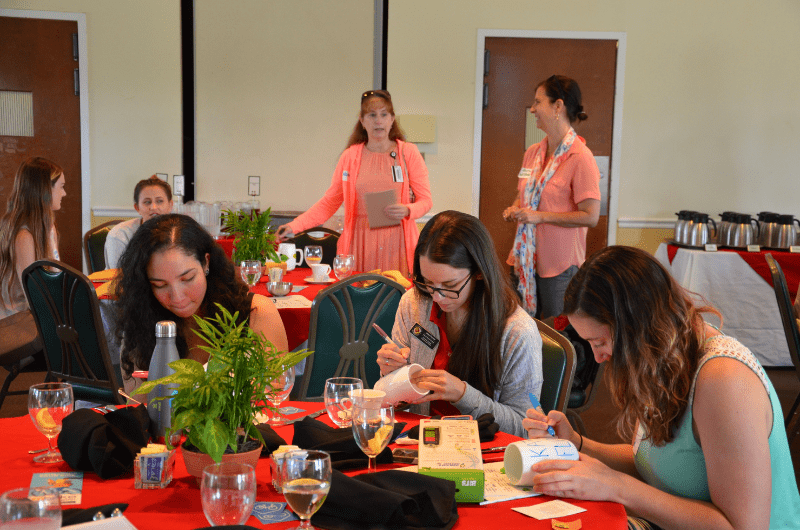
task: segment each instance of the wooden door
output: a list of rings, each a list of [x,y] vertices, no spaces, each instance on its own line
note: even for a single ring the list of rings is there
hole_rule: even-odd
[[[12,188],[15,175],[20,163],[31,156],[40,156],[50,159],[64,168],[67,196],[63,199],[61,211],[56,212],[56,221],[60,236],[60,258],[77,269],[82,270],[81,247],[82,243],[81,158],[80,131],[80,98],[75,92],[75,75],[80,63],[73,55],[73,36],[78,34],[77,21],[31,19],[0,16],[0,91],[32,94],[33,136],[8,135],[0,136],[0,207],[4,212],[7,198]]]
[[[479,216],[493,237],[500,258],[504,262],[513,243],[516,225],[503,220],[501,212],[515,200],[518,175],[525,149],[526,117],[533,101],[536,85],[553,74],[565,75],[577,81],[582,93],[583,105],[590,119],[575,125],[576,132],[585,139],[589,148],[595,156],[611,156],[617,45],[617,40],[486,37],[485,48],[489,53],[489,70],[484,79],[488,93],[488,105],[483,112]],[[587,238],[587,255],[607,245],[609,179],[605,178],[601,183],[602,202],[600,219],[597,226],[589,230]]]

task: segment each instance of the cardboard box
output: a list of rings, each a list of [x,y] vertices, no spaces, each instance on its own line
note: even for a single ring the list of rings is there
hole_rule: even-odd
[[[420,425],[418,473],[422,474],[452,480],[456,487],[455,498],[457,502],[482,502],[484,498],[484,471],[477,422],[473,420],[460,420],[422,419]]]

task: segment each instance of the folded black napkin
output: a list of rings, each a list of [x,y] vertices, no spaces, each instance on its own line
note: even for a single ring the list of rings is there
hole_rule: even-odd
[[[263,423],[256,426],[257,429],[261,434],[265,442],[262,448],[261,456],[266,457],[270,456],[272,453],[282,445],[287,445],[287,442],[279,435],[278,435],[270,425]]]
[[[312,525],[331,530],[368,530],[406,528],[418,530],[431,529],[451,529],[458,519],[457,506],[455,499],[455,485],[453,481],[397,470],[390,470],[351,477],[334,470],[329,494],[319,511],[311,519]]]
[[[128,503],[118,503],[116,504],[108,504],[95,507],[82,509],[80,508],[62,509],[62,527],[83,523],[92,522],[95,515],[100,511],[106,518],[110,517],[113,511],[118,508],[121,512],[128,508]]]
[[[494,416],[490,413],[486,413],[477,418],[480,443],[492,441],[499,430],[499,424],[496,423]],[[415,439],[419,439],[419,425],[418,425],[409,429],[408,434],[409,438]],[[430,419],[438,419],[442,416],[434,416]]]
[[[102,479],[117,477],[131,470],[135,456],[148,442],[150,435],[148,431],[150,421],[145,405],[127,407],[102,415],[91,409],[79,409],[64,418],[61,432],[58,438],[58,447],[65,461],[74,471],[93,471]]]
[[[307,417],[294,424],[294,431],[293,444],[303,449],[321,450],[329,453],[333,467],[340,470],[345,469],[364,468],[367,464],[368,458],[358,446],[350,428],[337,429],[311,418]],[[393,459],[391,451],[387,446],[376,458],[376,463],[392,463]],[[402,431],[406,423],[396,423],[391,439],[392,442]]]

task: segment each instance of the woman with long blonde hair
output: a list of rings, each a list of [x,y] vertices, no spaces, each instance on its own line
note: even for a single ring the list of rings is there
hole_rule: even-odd
[[[66,194],[64,173],[61,167],[45,158],[35,157],[26,160],[21,164],[16,174],[13,188],[8,200],[6,213],[0,219],[0,319],[27,309],[27,305],[20,281],[22,271],[34,261],[47,258],[59,259],[58,248],[58,234],[56,229],[54,212],[61,208],[61,201]]]

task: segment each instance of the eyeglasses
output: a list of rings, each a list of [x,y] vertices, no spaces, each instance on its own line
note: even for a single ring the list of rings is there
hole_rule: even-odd
[[[388,91],[380,90],[371,90],[363,93],[361,98],[362,103],[366,98],[373,96],[379,97],[385,100],[391,101],[391,97]]]
[[[473,275],[471,272],[463,281],[464,281],[463,285],[457,290],[441,288],[437,288],[415,279],[413,281],[416,287],[422,291],[431,295],[437,293],[444,298],[453,299],[458,299],[461,293],[469,282],[469,280]]]
[[[565,102],[566,98],[565,92],[561,83],[556,75],[552,75],[548,80],[548,82],[553,82],[557,91],[560,99]]]

